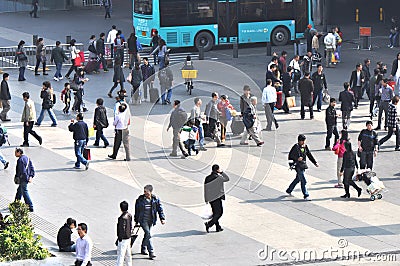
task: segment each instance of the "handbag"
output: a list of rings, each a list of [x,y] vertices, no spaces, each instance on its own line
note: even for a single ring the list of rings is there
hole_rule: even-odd
[[[83,157],[87,160],[91,160],[91,156],[90,149],[88,148],[84,148],[83,153]]]
[[[295,96],[289,96],[291,97],[286,97],[287,106],[290,108],[295,107],[296,105]]]
[[[14,176],[14,183],[18,185],[21,183],[21,175],[19,176]],[[25,170],[27,170],[30,162],[30,160],[28,157],[28,161],[26,165]]]
[[[18,60],[21,61],[26,61],[28,59],[26,55],[25,54],[21,52],[22,53],[18,53],[17,56]]]
[[[328,104],[330,103],[330,98],[331,98],[329,94],[327,89],[325,89],[323,93],[323,101]]]

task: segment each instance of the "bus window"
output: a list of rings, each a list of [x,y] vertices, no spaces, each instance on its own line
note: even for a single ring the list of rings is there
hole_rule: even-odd
[[[293,2],[285,2],[282,0],[266,0],[267,8],[267,19],[270,20],[288,20],[293,19],[294,14],[293,13]]]
[[[266,10],[265,0],[242,0],[244,1],[240,1],[239,14],[239,22],[256,22],[265,21],[266,19]]]
[[[204,0],[190,0],[192,1],[188,1],[188,14],[190,19],[193,23],[193,25],[200,24],[205,25],[203,24],[207,24],[216,23],[216,1]]]
[[[152,6],[153,0],[135,0],[134,3],[134,12],[138,14],[148,15],[152,15]]]
[[[160,23],[161,27],[176,26],[183,26],[190,25],[189,20],[188,22],[187,5],[187,0],[175,0],[171,1],[163,0],[165,1],[160,1],[160,15]]]
[[[163,14],[160,17],[160,23],[162,27],[169,26],[183,26],[198,25],[215,24],[217,23],[216,14],[216,2],[212,0],[189,0],[191,1],[183,0],[165,0],[160,2],[160,14]]]

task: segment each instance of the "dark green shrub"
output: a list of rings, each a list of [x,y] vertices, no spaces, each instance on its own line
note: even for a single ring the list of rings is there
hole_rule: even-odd
[[[50,256],[50,254],[46,248],[42,247],[42,243],[40,241],[40,236],[36,237],[34,235],[33,226],[28,214],[29,212],[28,206],[20,201],[17,201],[10,204],[9,207],[11,215],[8,218],[9,225],[4,230],[0,231],[0,261],[9,261],[29,259],[34,259],[41,260]]]

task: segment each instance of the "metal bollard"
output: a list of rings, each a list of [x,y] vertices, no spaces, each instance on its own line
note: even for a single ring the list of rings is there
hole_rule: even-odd
[[[236,42],[234,43],[233,44],[233,58],[238,58],[238,43]]]
[[[267,42],[266,46],[267,52],[267,56],[271,56],[272,54],[272,50],[271,43],[269,42]]]
[[[204,60],[204,48],[203,47],[199,47],[198,49],[199,53],[199,60]]]
[[[36,45],[38,39],[38,35],[33,35],[32,41],[34,46]]]
[[[68,36],[67,34],[66,39],[66,44],[69,44],[71,41],[71,36]]]

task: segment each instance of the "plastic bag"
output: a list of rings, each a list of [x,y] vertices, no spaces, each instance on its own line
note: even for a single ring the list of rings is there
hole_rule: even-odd
[[[211,206],[210,204],[206,204],[203,208],[202,215],[201,213],[201,218],[205,220],[209,220],[211,219],[213,215],[212,211]]]

